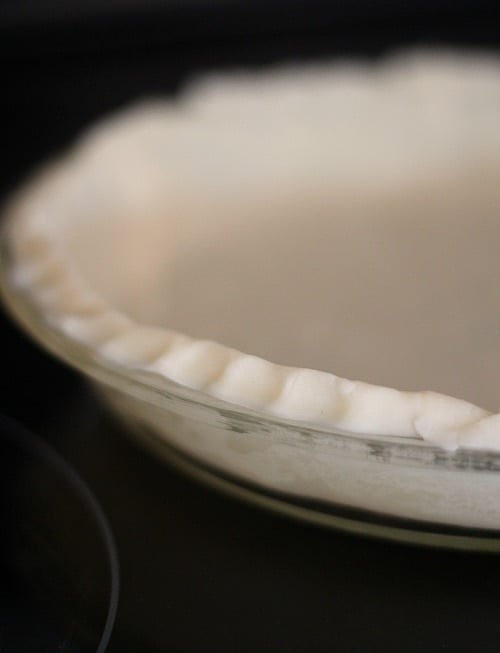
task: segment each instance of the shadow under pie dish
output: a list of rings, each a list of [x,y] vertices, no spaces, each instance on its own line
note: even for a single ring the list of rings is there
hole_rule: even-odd
[[[144,102],[92,128],[66,157],[42,170],[8,205],[2,236],[2,284],[5,301],[23,325],[50,350],[91,377],[108,403],[146,444],[214,484],[273,508],[322,523],[365,533],[436,544],[495,549],[500,528],[499,302],[500,272],[500,66],[494,57],[427,53],[396,57],[377,64],[340,63],[207,78],[192,85],[180,99]]]

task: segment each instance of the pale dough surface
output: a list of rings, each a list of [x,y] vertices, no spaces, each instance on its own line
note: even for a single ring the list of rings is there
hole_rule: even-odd
[[[21,197],[11,237],[15,255],[15,283],[33,296],[49,319],[70,339],[81,341],[101,355],[127,367],[150,372],[222,400],[278,416],[332,426],[353,433],[420,437],[446,447],[500,448],[500,297],[500,63],[492,57],[417,54],[373,65],[353,64],[284,69],[203,80],[176,101],[154,101],[135,107],[91,129],[68,158],[48,171]]]
[[[429,389],[465,399],[495,412],[500,384],[500,185],[495,177],[471,177],[446,186],[427,185],[416,190],[342,202],[331,198],[283,204],[279,214],[270,213],[266,204],[232,208],[248,217],[231,224],[214,222],[209,235],[163,257],[161,253],[168,250],[172,232],[182,228],[183,216],[158,215],[142,222],[142,236],[133,229],[96,236],[97,224],[88,232],[89,250],[84,252],[80,232],[74,254],[85,274],[112,305],[143,323],[172,328],[196,338],[211,339],[280,364],[324,370],[342,376],[406,390]],[[125,266],[109,266],[110,251],[116,259],[130,262]]]

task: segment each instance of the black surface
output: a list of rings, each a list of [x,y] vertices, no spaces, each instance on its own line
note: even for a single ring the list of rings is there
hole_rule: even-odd
[[[0,543],[0,651],[24,651],[80,653],[87,651],[102,653],[106,648],[115,617],[119,583],[117,555],[108,525],[98,504],[82,481],[60,456],[41,439],[21,428],[14,422],[0,415],[0,521],[2,532]]]
[[[211,492],[174,473],[130,440],[104,411],[84,384],[72,373],[41,352],[2,317],[0,341],[3,379],[7,382],[0,395],[0,410],[16,417],[42,435],[72,463],[99,498],[115,533],[122,570],[122,585],[117,620],[109,648],[112,653],[171,651],[188,653],[206,651],[254,653],[258,651],[365,653],[441,653],[497,653],[500,649],[500,557],[458,554],[374,542],[302,526],[239,504]],[[318,15],[311,17],[306,4],[290,13],[273,3],[268,22],[262,4],[255,13],[225,14],[218,2],[215,15],[207,6],[176,21],[172,3],[147,16],[133,2],[127,18],[75,19],[71,32],[64,20],[37,22],[26,13],[3,20],[0,50],[4,69],[3,104],[8,116],[2,140],[2,191],[12,188],[34,165],[66,145],[90,120],[139,96],[175,91],[190,72],[218,66],[253,64],[323,55],[380,55],[404,44],[433,43],[493,46],[498,40],[498,23],[493,17],[493,3],[418,4],[373,3],[350,13],[345,5],[313,3]]]

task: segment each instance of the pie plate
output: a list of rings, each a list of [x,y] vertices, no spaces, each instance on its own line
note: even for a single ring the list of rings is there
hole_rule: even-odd
[[[498,400],[500,350],[498,289],[500,285],[500,61],[485,55],[428,52],[400,55],[375,64],[341,63],[279,68],[257,73],[243,72],[197,80],[178,99],[145,101],[94,126],[63,158],[46,166],[7,204],[1,237],[1,287],[4,301],[17,320],[38,342],[91,379],[103,399],[143,444],[208,484],[284,514],[351,532],[420,544],[490,551],[500,550],[500,420]]]

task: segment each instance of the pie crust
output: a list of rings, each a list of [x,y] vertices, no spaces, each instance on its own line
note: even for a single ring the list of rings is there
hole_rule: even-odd
[[[157,225],[145,217],[156,205],[167,205],[172,214],[187,196],[199,214],[223,214],[228,195],[233,203],[244,178],[246,198],[257,192],[273,197],[284,189],[305,186],[310,197],[331,187],[351,195],[419,184],[421,174],[445,180],[479,169],[486,175],[500,174],[500,62],[493,57],[434,53],[420,53],[395,57],[377,64],[342,64],[301,67],[280,67],[264,73],[247,73],[210,77],[194,83],[179,100],[146,101],[92,128],[65,158],[43,169],[12,201],[8,207],[7,238],[12,255],[11,282],[39,306],[48,320],[68,337],[91,347],[97,354],[126,367],[155,373],[228,402],[282,418],[309,422],[350,432],[421,438],[451,450],[460,447],[500,449],[500,416],[465,400],[431,391],[405,391],[342,378],[326,371],[280,365],[209,339],[199,339],[139,321],[110,303],[80,267],[75,247],[90,233],[85,225],[99,225],[107,244],[126,232],[134,246],[130,260],[114,260],[112,247],[106,265],[117,270],[135,266],[136,288],[123,287],[121,293],[140,293],[148,288],[148,264],[154,271],[164,250],[155,250],[149,237],[141,246],[141,230]],[[170,251],[187,246],[181,223],[173,224]],[[200,242],[209,235],[210,220],[185,225]],[[400,145],[398,133],[414,134]],[[118,228],[123,214],[135,216]],[[457,134],[461,135],[459,157],[455,146]],[[224,142],[221,155],[213,143]],[[241,160],[241,170],[227,161]],[[392,156],[376,157],[383,150]],[[153,296],[143,301],[161,301]]]

